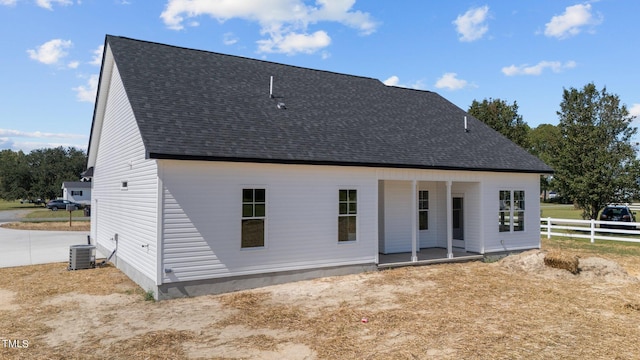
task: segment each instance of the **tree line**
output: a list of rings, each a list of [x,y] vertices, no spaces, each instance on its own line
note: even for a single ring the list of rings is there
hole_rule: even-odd
[[[500,99],[486,99],[481,102],[474,100],[469,108],[468,112],[545,162],[554,169],[554,175],[541,177],[541,189],[545,191],[550,189],[557,190],[560,195],[583,210],[583,218],[596,219],[600,210],[609,203],[620,203],[629,202],[640,198],[640,162],[637,158],[637,144],[632,141],[638,129],[632,126],[633,119],[625,105],[621,103],[618,95],[609,93],[604,87],[599,91],[592,82],[579,89],[573,88],[563,89],[562,100],[557,114],[559,125],[543,124],[531,129],[518,113],[518,106],[515,100],[512,104]]]
[[[40,199],[44,201],[62,196],[61,184],[65,181],[78,181],[87,164],[87,156],[84,151],[71,147],[67,148],[58,147],[56,148],[47,148],[34,150],[27,154],[21,151],[4,150],[0,151],[0,198],[7,200],[25,199],[32,200]]]

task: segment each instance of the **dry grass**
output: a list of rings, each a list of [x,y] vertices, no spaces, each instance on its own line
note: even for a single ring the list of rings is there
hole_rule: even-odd
[[[0,269],[0,288],[17,293],[16,299],[19,304],[32,306],[41,304],[46,300],[57,295],[67,294],[73,292],[91,295],[108,295],[113,293],[132,292],[138,292],[142,293],[139,287],[133,283],[130,279],[111,264],[98,268],[89,270],[67,271],[67,263],[53,263],[48,264],[7,268]]]
[[[544,260],[544,264],[553,268],[562,269],[566,270],[573,274],[577,274],[579,270],[579,260],[577,256],[568,254],[561,252],[555,251],[551,251],[545,255]]]
[[[29,339],[29,349],[0,349],[0,358],[103,359],[179,359],[196,358],[219,359],[448,359],[633,359],[640,353],[640,282],[623,271],[613,260],[632,269],[640,269],[640,260],[637,256],[606,255],[607,260],[587,261],[594,250],[564,245],[561,252],[555,244],[544,243],[544,247],[554,251],[556,260],[579,256],[581,271],[576,274],[545,266],[541,255],[533,253],[492,264],[478,262],[412,267],[280,285],[222,295],[173,300],[154,303],[143,301],[144,292],[113,267],[66,272],[66,263],[0,269],[0,328],[5,339]]]
[[[46,320],[56,317],[64,313],[67,309],[75,307],[73,303],[50,304],[46,302],[58,296],[73,293],[87,294],[94,296],[108,295],[113,293],[134,294],[142,294],[141,290],[116,268],[110,265],[92,270],[70,271],[66,270],[67,263],[56,263],[52,264],[6,268],[0,269],[0,329],[3,329],[2,338],[7,339],[29,340],[29,348],[24,350],[5,348],[0,349],[0,358],[17,358],[38,359],[42,358],[65,359],[92,357],[93,351],[81,354],[66,351],[64,345],[58,349],[47,346],[37,339],[55,330],[52,326],[48,325]],[[16,305],[9,309],[3,309],[2,302]]]
[[[90,231],[90,222],[86,221],[72,221],[71,224],[67,221],[47,221],[45,222],[19,222],[9,223],[1,225],[2,227],[11,229],[26,230],[37,230],[60,231]]]

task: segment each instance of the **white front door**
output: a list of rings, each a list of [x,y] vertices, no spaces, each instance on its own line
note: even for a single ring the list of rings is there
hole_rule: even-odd
[[[452,243],[453,247],[465,248],[464,239],[464,203],[462,195],[452,195],[452,235],[453,241]]]

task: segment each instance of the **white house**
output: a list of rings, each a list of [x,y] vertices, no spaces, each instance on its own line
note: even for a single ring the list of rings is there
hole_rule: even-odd
[[[309,278],[376,269],[384,255],[399,253],[405,262],[417,262],[432,249],[441,249],[448,260],[461,254],[484,254],[539,248],[539,175],[553,172],[547,165],[434,92],[387,86],[375,79],[334,73],[107,35],[88,152],[88,166],[92,173],[91,239],[104,254],[114,253],[114,263],[145,289],[153,291],[157,299],[219,292]]]
[[[75,182],[63,182],[62,186],[63,194],[63,199],[87,205],[91,203],[91,182],[73,181]]]

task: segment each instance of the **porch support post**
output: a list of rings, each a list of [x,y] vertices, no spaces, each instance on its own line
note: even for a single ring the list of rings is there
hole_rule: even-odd
[[[418,214],[417,207],[417,181],[413,179],[411,188],[412,194],[411,200],[412,212],[411,220],[412,228],[412,253],[411,262],[418,262],[417,251],[417,218]]]
[[[446,204],[447,234],[447,256],[449,259],[453,259],[452,242],[453,238],[452,225],[452,194],[451,189],[452,185],[452,181],[446,181]]]

